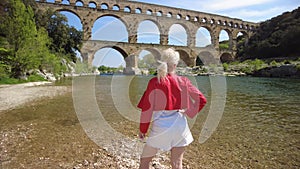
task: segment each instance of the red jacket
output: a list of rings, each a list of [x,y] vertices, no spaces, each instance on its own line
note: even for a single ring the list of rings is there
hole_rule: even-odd
[[[168,75],[163,82],[159,83],[157,77],[152,78],[149,82],[146,90],[137,106],[137,107],[142,109],[140,121],[140,131],[143,133],[147,133],[152,117],[153,111],[168,110],[173,110],[186,109],[185,113],[188,117],[193,118],[205,105],[207,101],[203,94],[194,86],[193,86],[188,78],[180,76],[174,75]]]

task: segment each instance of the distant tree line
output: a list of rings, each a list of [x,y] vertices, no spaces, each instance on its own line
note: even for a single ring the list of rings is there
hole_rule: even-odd
[[[20,78],[34,73],[33,70],[47,71],[56,74],[60,74],[66,71],[67,67],[62,63],[71,61],[76,62],[76,50],[79,50],[82,44],[82,31],[78,31],[73,27],[67,25],[67,18],[59,13],[54,11],[49,10],[45,12],[38,10],[36,6],[36,2],[33,0],[1,0],[0,5],[0,80],[4,78]]]

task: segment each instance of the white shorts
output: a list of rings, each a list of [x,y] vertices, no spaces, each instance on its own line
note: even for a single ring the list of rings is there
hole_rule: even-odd
[[[153,121],[151,130],[148,138],[146,144],[152,147],[157,148],[164,151],[169,151],[173,147],[181,147],[189,145],[193,140],[193,138],[188,125],[186,117],[181,113],[177,110],[165,110],[161,111],[157,111],[153,113]]]

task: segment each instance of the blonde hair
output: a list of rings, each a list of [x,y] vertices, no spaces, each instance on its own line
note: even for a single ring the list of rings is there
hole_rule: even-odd
[[[179,53],[172,48],[168,48],[162,52],[161,61],[159,61],[160,65],[157,68],[157,73],[158,81],[162,80],[163,81],[169,72],[170,71],[174,71],[168,69],[168,66],[173,65],[177,65],[180,59]]]

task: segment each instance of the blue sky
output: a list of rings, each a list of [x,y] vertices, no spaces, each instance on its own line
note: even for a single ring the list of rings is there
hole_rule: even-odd
[[[180,8],[216,14],[241,19],[246,21],[257,22],[265,21],[281,14],[287,11],[292,11],[300,6],[300,0],[184,0],[180,1],[168,0],[131,0],[134,1],[143,2]],[[127,41],[126,29],[119,20],[109,17],[98,19],[95,23],[92,32],[92,39],[104,39],[118,41]],[[112,49],[102,49],[97,52],[94,59],[93,64],[95,66],[103,65],[113,67],[118,67],[121,65],[125,66],[124,60],[120,54]],[[141,23],[138,31],[140,34],[138,37],[138,42],[149,43],[158,43],[159,41],[158,36],[159,34],[157,29],[153,23],[145,21],[144,23]],[[170,30],[171,37],[170,40],[170,44],[176,44],[185,45],[186,36],[182,27],[178,25],[174,25]],[[197,45],[202,46],[210,43],[208,33],[201,29],[196,36],[204,40],[195,41]],[[67,13],[63,13],[68,17],[70,25],[82,30],[79,19]],[[227,37],[226,33],[222,32],[219,37],[225,40]],[[148,53],[147,51],[143,51],[139,57],[141,57]]]
[[[284,12],[293,10],[300,6],[300,0],[184,0],[180,1],[168,0],[131,0],[134,1],[143,2],[169,6],[176,7],[193,10],[210,13],[222,15],[227,16],[234,18],[239,18],[248,21],[257,22],[264,21],[273,17],[281,14]]]

